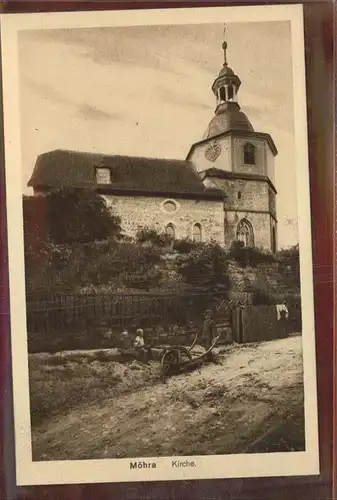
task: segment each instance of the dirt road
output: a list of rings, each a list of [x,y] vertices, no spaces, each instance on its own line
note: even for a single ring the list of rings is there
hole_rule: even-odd
[[[73,409],[66,414],[43,422],[33,428],[33,460],[99,459],[104,458],[243,453],[299,450],[304,449],[303,384],[301,336],[259,344],[228,347],[218,354],[218,364],[209,364],[196,371],[170,378],[165,384],[159,382],[113,398],[104,399],[99,403]]]

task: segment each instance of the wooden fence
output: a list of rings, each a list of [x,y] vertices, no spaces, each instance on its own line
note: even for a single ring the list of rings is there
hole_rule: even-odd
[[[235,301],[231,302],[226,295],[208,294],[165,295],[141,294],[84,295],[65,292],[27,296],[27,320],[29,352],[108,347],[115,347],[121,332],[125,328],[134,333],[136,328],[143,327],[148,342],[153,345],[162,344],[189,344],[202,323],[203,313],[206,308],[211,308],[222,342],[234,342],[242,343],[271,340],[279,337],[280,333],[276,315],[276,307],[272,305],[253,306],[248,303],[243,307]],[[291,310],[289,328],[295,331],[301,331],[300,318]]]
[[[275,305],[249,305],[244,307],[237,307],[233,313],[233,320],[232,329],[234,341],[240,343],[246,343],[262,341],[268,341],[280,338],[291,333],[301,332],[301,321],[299,317],[300,311],[294,308],[290,310],[290,316],[285,326],[285,331],[283,331],[277,317],[276,309]]]

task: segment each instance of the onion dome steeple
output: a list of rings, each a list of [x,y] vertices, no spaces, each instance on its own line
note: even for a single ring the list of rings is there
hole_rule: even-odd
[[[204,139],[213,137],[224,132],[231,130],[237,130],[254,131],[253,127],[245,114],[241,111],[238,102],[238,92],[241,85],[241,80],[228,65],[227,56],[227,43],[225,39],[222,44],[224,55],[224,61],[223,66],[220,71],[212,86],[212,90],[216,98],[216,103],[215,116],[211,121],[205,134]],[[224,37],[226,32],[226,25],[224,31]]]

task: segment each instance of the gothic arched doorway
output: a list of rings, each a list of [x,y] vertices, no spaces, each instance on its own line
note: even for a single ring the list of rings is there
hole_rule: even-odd
[[[244,245],[250,247],[254,246],[254,235],[253,228],[250,222],[246,219],[242,219],[238,224],[236,237],[238,241],[243,241]]]

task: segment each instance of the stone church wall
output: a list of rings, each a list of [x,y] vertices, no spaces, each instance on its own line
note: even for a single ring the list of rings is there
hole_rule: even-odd
[[[221,244],[224,244],[224,226],[223,205],[222,201],[212,200],[204,200],[176,199],[172,200],[176,205],[176,210],[172,212],[166,212],[164,205],[168,200],[162,197],[128,196],[106,195],[104,197],[109,207],[111,207],[112,211],[120,216],[122,220],[122,226],[126,233],[131,236],[135,235],[138,229],[145,226],[154,228],[160,231],[164,231],[166,226],[170,224],[174,227],[176,239],[188,238],[192,238],[192,230],[195,223],[201,224],[203,241],[215,240]]]
[[[216,179],[217,185],[226,193],[225,208],[229,210],[248,210],[269,211],[270,209],[269,184],[265,181],[261,181],[238,179]]]
[[[246,219],[252,224],[254,235],[254,243],[256,247],[265,249],[266,250],[271,250],[271,216],[267,213],[243,212],[231,211],[225,211],[225,244],[228,248],[233,241],[237,239],[236,234],[238,224],[242,219]]]
[[[233,138],[233,148],[232,152],[233,156],[232,162],[233,166],[232,171],[239,173],[246,173],[262,175],[268,175],[266,151],[266,141],[263,139],[259,139],[254,137],[247,136],[247,138],[242,137],[238,138]],[[244,144],[249,143],[254,145],[256,149],[256,165],[248,165],[244,163]]]

